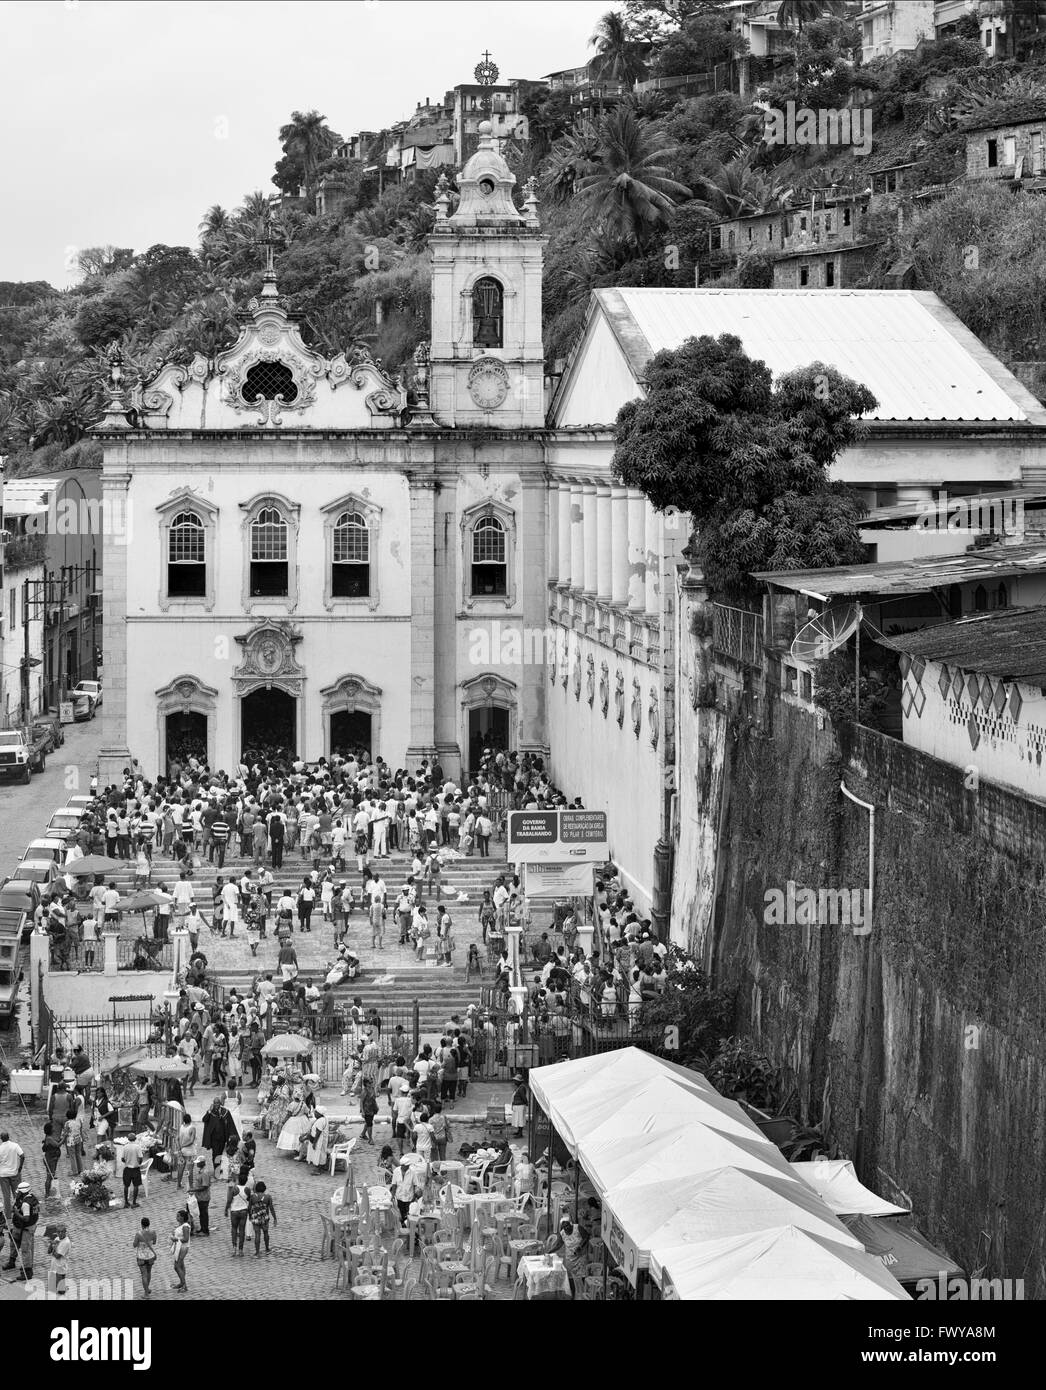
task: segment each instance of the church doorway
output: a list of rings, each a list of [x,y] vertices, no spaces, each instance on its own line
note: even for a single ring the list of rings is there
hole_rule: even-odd
[[[208,719],[205,714],[192,711],[178,711],[165,716],[165,748],[168,777],[170,773],[171,764],[176,761],[184,767],[190,757],[196,757],[202,764],[207,762]]]
[[[357,710],[342,710],[330,714],[330,752],[346,755],[351,751],[365,751],[372,756],[376,756],[377,751],[372,746],[372,716],[370,712]]]
[[[484,750],[509,751],[510,723],[509,709],[494,706],[469,709],[469,768],[472,773],[479,771]]]
[[[241,698],[241,747],[243,756],[263,754],[271,757],[281,750],[287,753],[296,754],[301,751],[297,747],[297,703],[294,697],[277,688],[257,688]]]

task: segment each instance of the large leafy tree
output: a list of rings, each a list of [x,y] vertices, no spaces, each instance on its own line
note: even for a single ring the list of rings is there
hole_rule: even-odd
[[[644,372],[645,397],[625,405],[617,416],[614,473],[619,482],[641,489],[658,510],[673,507],[690,514],[696,531],[696,548],[712,590],[741,599],[753,596],[752,570],[816,567],[857,562],[864,556],[859,531],[862,503],[845,488],[828,480],[829,465],[860,435],[860,416],[876,407],[869,389],[820,362],[784,375],[775,383],[766,364],[748,357],[736,336],[690,338],[677,349],[656,353]]]
[[[633,111],[622,104],[603,118],[599,130],[599,164],[595,170],[581,179],[577,189],[591,204],[597,216],[615,239],[626,241],[641,251],[658,231],[668,225],[676,203],[689,197],[689,189],[671,175],[671,163],[677,150],[656,126],[638,119]]]

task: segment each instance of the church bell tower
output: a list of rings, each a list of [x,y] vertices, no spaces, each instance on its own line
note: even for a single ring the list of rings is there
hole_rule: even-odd
[[[533,181],[528,182],[523,213],[518,212],[510,195],[516,180],[498,150],[489,120],[479,124],[479,147],[459,174],[460,203],[449,217],[449,187],[442,177],[436,189],[436,222],[428,243],[431,251],[431,409],[439,424],[452,427],[489,426],[508,428],[540,427],[544,421],[544,373],[542,331],[542,261],[545,238],[541,235]]]

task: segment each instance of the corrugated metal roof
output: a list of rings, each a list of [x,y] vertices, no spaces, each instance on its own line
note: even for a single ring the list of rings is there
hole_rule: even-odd
[[[897,290],[789,290],[621,288],[594,292],[611,317],[624,311],[649,344],[649,354],[629,354],[633,370],[639,377],[654,351],[677,347],[691,336],[736,334],[750,355],[766,362],[775,376],[820,360],[869,387],[880,406],[864,418],[879,421],[969,421],[1046,422],[1046,417],[1031,395],[970,334],[932,292]]]
[[[910,560],[806,570],[754,572],[752,577],[777,587],[827,599],[840,596],[911,594],[980,581],[988,582],[1014,575],[1046,572],[1046,541],[1019,546],[1000,544],[949,555],[919,557]]]
[[[1046,688],[1046,608],[999,610],[986,614],[976,614],[890,639],[889,646],[911,656],[958,666],[963,669]]]

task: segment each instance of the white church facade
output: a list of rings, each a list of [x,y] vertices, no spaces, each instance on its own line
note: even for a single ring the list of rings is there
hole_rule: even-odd
[[[270,273],[244,319],[237,343],[213,359],[168,366],[130,394],[113,371],[109,410],[96,432],[104,447],[103,496],[128,525],[106,539],[104,566],[105,701],[101,776],[112,781],[133,756],[152,777],[178,752],[195,747],[215,769],[234,766],[244,748],[281,744],[312,760],[343,747],[364,746],[396,768],[435,755],[455,779],[491,744],[543,754],[563,789],[610,813],[611,848],[640,902],[664,921],[683,798],[677,794],[688,751],[676,739],[677,583],[688,520],[656,513],[642,495],[612,480],[613,420],[620,405],[642,391],[642,365],[657,348],[727,326],[777,370],[820,358],[866,380],[882,404],[867,441],[844,461],[844,473],[869,493],[1021,482],[1041,455],[1042,408],[967,334],[964,338],[930,306],[910,322],[912,296],[882,298],[839,362],[840,334],[815,332],[833,291],[791,292],[784,345],[761,336],[760,293],[775,337],[781,292],[599,290],[565,374],[551,395],[546,389],[541,330],[542,233],[532,187],[516,210],[512,177],[488,130],[457,180],[462,197],[454,213],[440,188],[432,237],[431,342],[416,354],[413,399],[361,346],[329,359],[306,347]],[[924,342],[917,348],[929,398],[918,423],[883,364],[882,343],[908,331],[938,336],[939,364]],[[993,413],[974,424],[955,405],[972,380]]]

